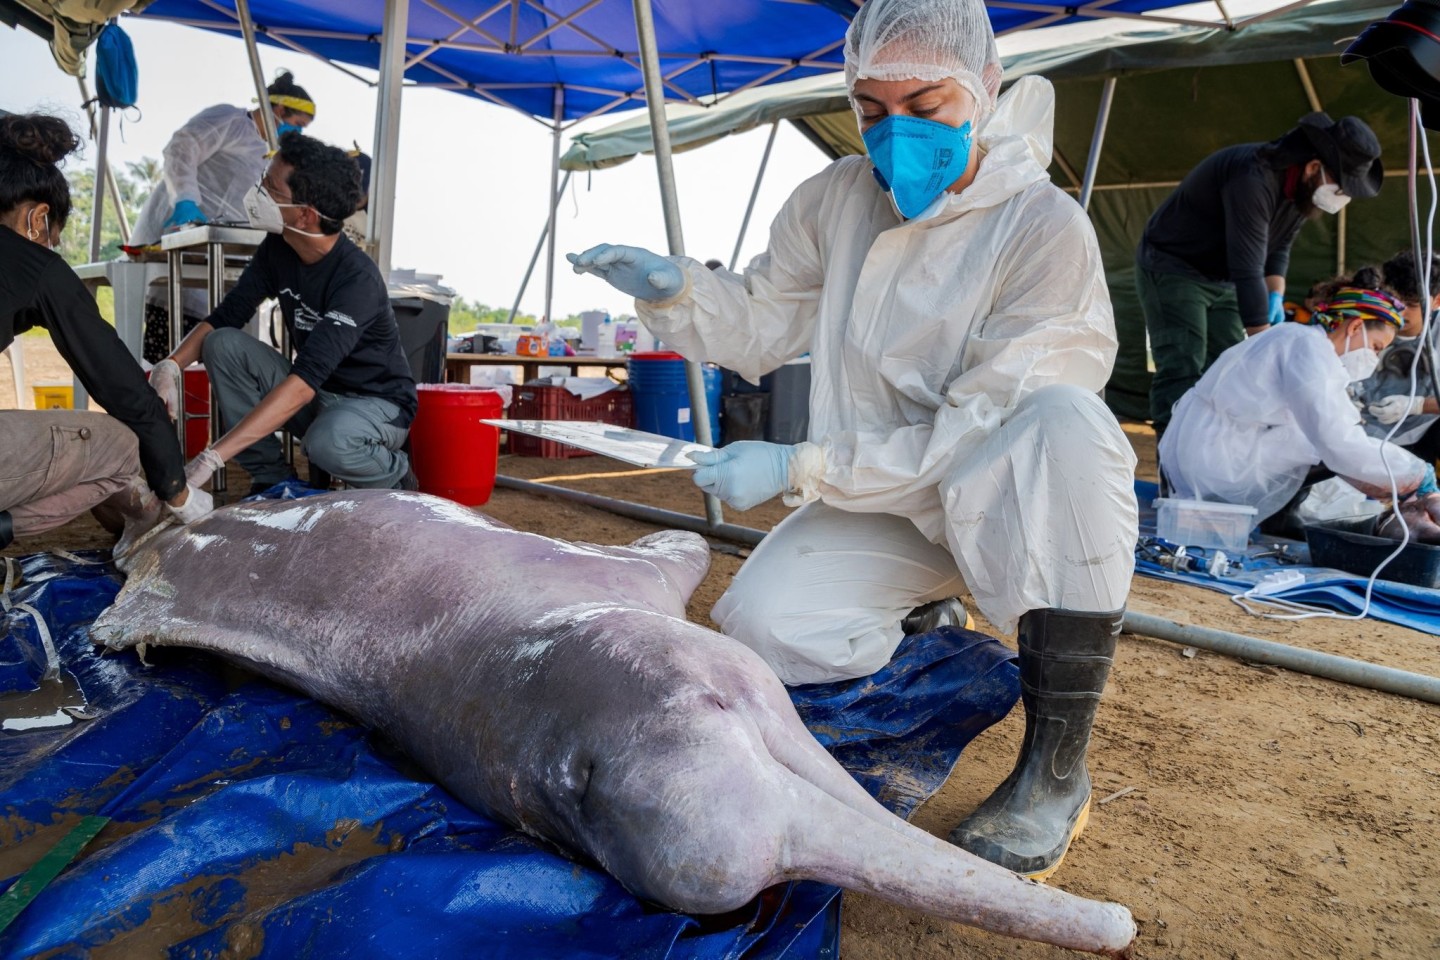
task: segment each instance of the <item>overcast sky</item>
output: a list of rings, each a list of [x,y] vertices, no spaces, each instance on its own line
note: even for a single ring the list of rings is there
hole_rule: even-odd
[[[440,274],[466,298],[509,308],[544,224],[551,146],[549,127],[510,110],[451,92],[409,87],[403,98],[393,264]],[[171,133],[197,112],[218,102],[250,106],[254,93],[242,42],[237,38],[129,16],[121,21],[133,40],[140,69],[140,115],[112,128],[111,155],[115,163],[159,156]],[[562,255],[601,242],[637,244],[664,253],[666,245],[653,158],[642,157],[617,168],[574,176],[558,215],[560,269],[556,271],[554,312],[560,317],[594,307],[630,313],[632,302],[594,277],[575,277]],[[674,157],[687,252],[693,257],[729,260],[768,133],[762,128]],[[262,44],[259,53],[268,79],[281,67],[290,69],[317,102],[318,116],[307,132],[348,149],[354,141],[372,153],[375,104],[373,88],[314,59]],[[77,130],[84,130],[77,83],[54,64],[46,44],[29,32],[0,26],[0,107],[15,112],[41,109],[65,115]],[[771,220],[794,186],[828,162],[817,149],[786,123],[781,128],[741,256],[741,264],[763,249]],[[1002,53],[1098,31],[1096,26],[1080,26],[1001,38]],[[522,310],[539,315],[544,306],[544,256],[521,302]],[[1226,3],[1233,17],[1280,5],[1272,0]],[[599,129],[625,115],[612,115],[587,122],[581,129]],[[94,147],[90,144],[81,163],[94,165]]]

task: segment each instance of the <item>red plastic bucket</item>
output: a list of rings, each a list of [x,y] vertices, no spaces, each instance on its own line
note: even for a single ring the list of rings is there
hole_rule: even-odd
[[[188,461],[198,455],[210,443],[210,410],[211,392],[207,373],[203,365],[193,365],[183,371],[183,385],[187,418],[185,433],[185,455]]]
[[[423,492],[445,497],[467,506],[477,506],[488,502],[495,484],[500,430],[479,421],[503,417],[504,406],[500,394],[491,389],[465,384],[417,384],[419,406],[410,434],[412,466]]]
[[[185,441],[183,454],[186,460],[192,459],[205,449],[210,441],[210,391],[208,375],[203,365],[195,364],[182,371],[182,381],[187,420],[185,426]],[[146,371],[147,381],[150,374]]]

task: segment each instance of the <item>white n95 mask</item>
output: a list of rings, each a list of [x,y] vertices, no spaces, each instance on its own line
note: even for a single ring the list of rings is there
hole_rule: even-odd
[[[279,204],[258,183],[249,188],[242,201],[244,211],[251,226],[269,233],[280,234],[284,232],[285,226]]]
[[[1379,356],[1377,352],[1364,344],[1362,331],[1362,346],[1353,350],[1349,348],[1350,336],[1347,334],[1346,351],[1339,355],[1340,362],[1345,371],[1350,382],[1366,380],[1375,372],[1379,365]]]
[[[1314,192],[1312,196],[1312,204],[1321,211],[1328,214],[1336,214],[1348,204],[1352,198],[1342,193],[1338,185],[1329,181],[1322,166],[1322,183]]]
[[[282,207],[304,208],[305,204],[280,204],[266,191],[262,185],[257,183],[249,189],[242,200],[242,204],[251,227],[275,234],[282,234],[286,229],[302,235],[322,239],[326,234],[303,231],[284,223],[281,211]]]

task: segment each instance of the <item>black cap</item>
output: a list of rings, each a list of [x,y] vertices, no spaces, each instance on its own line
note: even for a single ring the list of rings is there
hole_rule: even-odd
[[[1420,100],[1423,125],[1429,129],[1440,129],[1440,3],[1435,0],[1409,0],[1383,20],[1372,23],[1341,55],[1342,66],[1365,59],[1373,79],[1383,89],[1399,96]]]
[[[1321,111],[1302,117],[1296,129],[1305,139],[1330,173],[1337,178],[1341,190],[1350,197],[1364,199],[1376,196],[1382,188],[1384,172],[1380,158],[1381,148],[1377,137],[1365,121],[1353,116],[1344,117],[1337,122]]]

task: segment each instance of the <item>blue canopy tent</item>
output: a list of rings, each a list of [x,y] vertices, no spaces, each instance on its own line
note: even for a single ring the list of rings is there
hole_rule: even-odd
[[[671,163],[664,101],[710,106],[748,88],[834,71],[843,64],[843,33],[860,0],[729,0],[721,4],[687,0],[526,0],[306,0],[153,0],[139,15],[245,36],[257,87],[262,86],[257,41],[305,53],[345,70],[345,64],[379,69],[379,91],[370,212],[370,238],[382,271],[389,268],[401,89],[404,82],[450,89],[548,119],[553,139],[548,223],[536,253],[548,241],[546,315],[550,315],[556,254],[555,213],[563,188],[558,179],[561,136],[568,126],[602,113],[645,105],[649,109],[670,253],[685,253]],[[1214,0],[1214,20],[1168,17],[1154,12],[1183,5],[1183,0],[1102,0],[1080,5],[1010,0],[986,0],[998,35],[1084,20],[1121,19],[1214,26],[1236,30],[1311,1],[1300,0],[1245,20],[1232,19],[1221,0]],[[686,365],[698,442],[711,443],[708,408],[698,364]],[[707,495],[705,530],[714,532],[723,522],[719,501]]]
[[[645,0],[292,0],[154,0],[139,14],[225,33],[245,33],[247,16],[259,41],[311,55],[335,66],[354,65],[381,70],[382,104],[399,106],[399,95],[388,88],[403,81],[452,90],[516,109],[551,126],[558,158],[559,136],[567,127],[594,116],[647,104],[641,32],[637,30],[637,10],[651,8]],[[725,3],[654,0],[652,48],[665,100],[705,106],[756,86],[834,71],[841,67],[844,29],[859,0],[731,0]],[[1241,28],[1250,21],[1234,21],[1217,1],[1213,21],[1166,17],[1152,12],[1179,5],[1182,0],[1104,0],[1076,6],[1003,0],[988,3],[998,34],[1087,19],[1120,18]],[[386,176],[390,149],[377,129],[373,226],[382,267],[387,265],[393,181]],[[392,129],[391,111],[381,109],[377,127]]]

